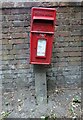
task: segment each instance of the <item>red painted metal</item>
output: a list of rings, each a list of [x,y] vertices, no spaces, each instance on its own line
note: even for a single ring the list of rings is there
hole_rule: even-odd
[[[34,7],[33,6],[31,13],[31,25],[30,40],[30,63],[33,64],[49,64],[51,63],[52,47],[54,35],[54,28],[56,16],[56,10],[53,8],[44,8],[38,7],[40,8]]]

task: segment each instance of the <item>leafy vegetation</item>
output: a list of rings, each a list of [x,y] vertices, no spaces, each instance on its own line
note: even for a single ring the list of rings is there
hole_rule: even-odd
[[[7,118],[9,116],[10,112],[2,112],[2,116],[1,116],[0,120],[4,120],[4,118]]]

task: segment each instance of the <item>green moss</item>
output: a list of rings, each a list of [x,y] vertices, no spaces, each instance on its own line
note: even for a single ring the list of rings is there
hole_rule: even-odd
[[[4,118],[7,118],[9,116],[10,112],[4,112],[1,117],[0,120],[4,120]]]

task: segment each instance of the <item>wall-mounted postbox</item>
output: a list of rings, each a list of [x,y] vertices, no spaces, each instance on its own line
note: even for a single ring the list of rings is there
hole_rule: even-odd
[[[31,13],[31,25],[30,40],[30,63],[33,64],[50,64],[51,62],[52,48],[54,33],[54,27],[56,15],[56,10],[52,8],[39,8],[33,7]]]

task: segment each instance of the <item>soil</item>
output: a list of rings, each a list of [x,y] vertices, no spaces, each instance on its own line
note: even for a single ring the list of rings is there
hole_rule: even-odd
[[[1,115],[3,118],[4,114],[9,113],[6,117],[11,118],[44,118],[48,117],[52,118],[80,118],[82,113],[81,108],[81,88],[72,89],[62,88],[57,88],[53,90],[48,91],[48,103],[46,104],[37,104],[35,92],[35,87],[33,86],[22,88],[17,89],[19,90],[4,91],[3,89],[2,98],[2,110]]]

